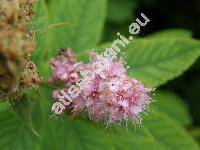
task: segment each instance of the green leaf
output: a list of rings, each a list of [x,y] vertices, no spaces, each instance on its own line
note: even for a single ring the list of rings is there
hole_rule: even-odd
[[[172,119],[163,113],[158,111],[157,112],[155,111],[154,115],[148,116],[147,116],[145,121],[144,119],[144,124],[148,129],[150,133],[151,133],[155,140],[160,141],[158,142],[166,148],[163,149],[178,149],[183,150],[181,149],[187,150],[189,149],[198,150],[199,148],[197,144],[182,127],[178,124]]]
[[[47,118],[47,123],[45,127],[48,131],[48,132],[45,131],[43,135],[42,142],[42,149],[57,149],[61,150],[68,149],[75,149],[73,150],[85,149],[89,150],[90,149],[113,149],[113,146],[110,139],[105,136],[105,130],[103,129],[98,128],[92,124],[86,121],[77,120],[69,119],[71,118],[65,116],[63,119]]]
[[[35,61],[36,59],[36,63],[43,61],[45,61],[41,59],[44,58],[45,54],[50,47],[50,40],[48,30],[48,28],[50,24],[49,22],[48,11],[47,4],[46,6],[45,0],[40,0],[40,1],[34,4],[35,13],[34,15],[34,19],[30,22],[30,26],[31,28],[35,33],[35,40],[37,44],[36,45],[36,49],[32,56]]]
[[[39,33],[43,30],[49,25],[48,10],[47,6],[45,2],[45,0],[41,0],[38,2],[34,3],[34,9],[36,10],[34,16],[33,20],[29,23],[31,28],[37,33]]]
[[[128,71],[129,75],[143,82],[146,86],[151,87],[157,87],[161,85],[174,78],[179,76],[193,64],[200,55],[200,42],[193,39],[187,38],[174,38],[176,37],[169,38],[165,38],[161,37],[159,38],[151,38],[135,39],[131,42],[124,48],[119,46],[124,53],[125,53],[127,64],[130,68]],[[112,43],[108,43],[97,47],[97,51],[103,52],[106,48],[110,48],[112,45]]]
[[[144,39],[136,40],[128,45],[126,49],[126,53],[128,65],[130,65],[130,75],[143,82],[146,86],[153,87],[157,87],[178,76],[179,76],[193,64],[200,54],[200,42],[191,39],[169,38],[171,39],[165,38],[155,38],[153,39]]]
[[[87,0],[67,0],[63,1],[52,1],[50,7],[50,11],[49,15],[51,16],[51,22],[54,23],[63,22],[68,23],[70,24],[69,28],[65,28],[62,30],[57,30],[55,35],[54,38],[57,48],[62,47],[71,47],[76,51],[85,49],[90,48],[94,46],[99,42],[105,18],[106,0],[97,0],[93,1]]]
[[[36,107],[37,107],[36,102],[38,101],[33,98],[33,96],[34,98],[36,94],[35,91],[34,91],[28,90],[30,91],[27,91],[19,101],[10,101],[11,104],[14,111],[14,113],[18,119],[20,119],[36,136],[40,136],[39,135],[35,129],[32,122],[32,114],[35,106]]]
[[[39,143],[37,136],[31,132],[24,122],[16,118],[16,116],[12,113],[12,109],[10,109],[11,107],[10,108],[6,102],[5,104],[1,105],[0,114],[0,122],[1,122],[0,126],[1,130],[0,135],[0,144],[1,150],[22,150],[24,149],[33,150],[31,149],[36,150],[38,146],[38,141]]]
[[[42,149],[48,148],[57,149],[85,149],[89,150],[98,149],[135,149],[141,150],[146,149],[164,149],[162,150],[175,149],[185,150],[189,149],[198,150],[198,146],[197,145],[190,136],[186,133],[182,127],[178,125],[175,121],[170,118],[159,112],[150,116],[146,117],[142,126],[140,127],[136,127],[132,124],[128,125],[127,129],[123,125],[119,126],[114,125],[106,130],[103,125],[96,124],[91,122],[86,119],[76,118],[77,119],[71,118],[66,114],[62,119],[49,118],[46,123],[45,129],[42,139]]]
[[[136,127],[135,129],[133,126],[129,126],[129,131],[125,132],[121,129],[117,131],[115,130],[112,132],[111,137],[116,143],[114,144],[117,144],[117,149],[134,149],[143,150],[148,149],[152,150],[156,149],[160,150],[160,149],[164,150],[169,149],[181,149],[179,150],[186,149],[184,150],[191,149],[199,149],[197,143],[185,132],[183,128],[178,125],[175,121],[168,116],[161,112],[154,110],[154,114],[153,114],[146,116],[140,128]]]
[[[153,106],[159,110],[159,111],[164,113],[168,115],[178,123],[184,126],[187,126],[192,124],[187,107],[183,100],[178,96],[172,92],[168,91],[157,91],[152,97],[155,102],[156,103],[152,104]]]
[[[133,19],[133,12],[135,11],[132,11],[136,8],[137,4],[137,0],[116,0],[118,1],[114,0],[109,0],[108,3],[107,14],[107,18],[108,22],[120,23]],[[123,6],[122,4],[123,2]]]
[[[172,37],[181,38],[185,38],[183,37],[187,38],[192,37],[192,32],[188,30],[184,29],[166,29],[168,30],[159,31],[148,36],[146,37],[155,38],[163,37],[168,38]]]
[[[37,55],[43,60],[47,60],[55,54],[59,48],[64,48],[69,47],[73,48],[74,51],[78,51],[90,48],[96,46],[100,39],[105,19],[106,0],[97,0],[93,1],[87,0],[64,0],[60,1],[51,1],[49,5],[48,18],[48,25],[44,28],[45,32],[39,35],[38,41],[41,41],[37,50],[40,55]],[[47,13],[43,14],[47,16]]]
[[[56,55],[55,53],[58,53],[58,49],[61,48],[72,47],[74,51],[78,51],[87,49],[97,45],[100,39],[103,26],[105,18],[106,0],[97,0],[93,1],[85,0],[76,0],[78,1],[70,0],[63,1],[51,1],[50,8],[47,9],[47,5],[42,0],[36,7],[36,15],[34,19],[38,21],[32,24],[33,27],[36,31],[37,48],[35,53],[33,57],[37,65],[39,71],[43,78],[47,78],[50,74],[49,64],[48,62],[50,58]],[[100,9],[102,11],[96,11]],[[42,21],[43,17],[45,19]]]

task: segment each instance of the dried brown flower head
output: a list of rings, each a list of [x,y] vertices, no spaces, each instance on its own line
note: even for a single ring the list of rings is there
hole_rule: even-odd
[[[27,38],[27,34],[32,36],[34,34],[27,28],[27,22],[31,20],[33,14],[33,10],[32,5],[36,0],[1,0],[0,3],[0,100],[11,99],[18,99],[22,95],[25,88],[36,87],[40,80],[39,76],[37,74],[37,70],[35,64],[29,60],[30,54],[34,51],[35,47],[34,41]]]

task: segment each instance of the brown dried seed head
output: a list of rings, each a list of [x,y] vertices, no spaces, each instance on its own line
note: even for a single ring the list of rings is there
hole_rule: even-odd
[[[31,30],[27,28],[27,17],[29,22],[34,12],[32,5],[37,0],[0,0],[0,100],[11,99],[18,99],[22,95],[25,88],[37,87],[40,80],[39,76],[37,75],[37,71],[36,67],[33,62],[28,59],[29,55],[34,51],[35,47],[34,38],[34,34]],[[32,38],[32,40],[28,39],[27,35]]]

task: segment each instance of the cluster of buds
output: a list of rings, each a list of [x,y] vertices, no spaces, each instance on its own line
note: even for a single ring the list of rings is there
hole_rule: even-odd
[[[15,99],[19,99],[23,93],[26,88],[32,87],[36,87],[40,80],[39,76],[37,75],[37,71],[36,67],[33,62],[29,60],[30,55],[35,49],[35,43],[27,38],[27,34],[28,30],[27,23],[28,23],[27,18],[31,18],[33,12],[32,9],[32,5],[36,0],[1,0],[0,3],[0,100]],[[29,13],[24,13],[29,9]]]
[[[101,120],[106,120],[107,124],[115,123],[119,123],[124,120],[126,121],[131,120],[135,123],[139,123],[141,114],[142,113],[148,110],[148,107],[151,102],[149,95],[152,89],[144,87],[144,85],[139,81],[126,75],[126,71],[123,60],[118,58],[115,59],[103,58],[96,53],[92,52],[89,53],[90,63],[84,64],[77,62],[74,55],[69,48],[58,57],[52,59],[51,63],[52,69],[52,76],[49,81],[54,84],[60,82],[58,83],[63,83],[63,87],[60,89],[52,91],[52,98],[56,100],[62,98],[61,102],[65,109],[72,109],[72,116],[76,116],[81,113],[86,112],[91,120],[93,120],[97,122]],[[77,90],[70,90],[73,85],[75,88],[75,82],[80,84],[79,80],[80,80],[82,73],[87,70],[91,70],[90,71],[95,74],[91,78],[87,78],[87,82],[79,87],[81,89],[73,88]],[[66,97],[70,97],[65,93],[63,94],[63,91],[72,91],[68,93],[73,99],[63,101],[63,97],[61,95],[66,95]]]

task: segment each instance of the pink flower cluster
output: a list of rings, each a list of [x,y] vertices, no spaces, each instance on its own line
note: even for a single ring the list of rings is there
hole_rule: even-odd
[[[69,49],[59,56],[59,57],[52,59],[51,63],[53,75],[50,79],[51,83],[55,83],[60,81],[65,84],[62,89],[53,91],[53,98],[56,100],[60,90],[68,91],[67,90],[70,86],[81,77],[80,72],[87,69],[91,70],[95,73],[95,77],[85,84],[80,93],[72,102],[67,108],[73,109],[72,110],[73,115],[77,115],[83,112],[86,112],[91,120],[99,121],[102,120],[106,120],[108,124],[113,123],[119,123],[124,120],[126,121],[131,120],[134,122],[140,121],[140,114],[146,111],[151,101],[151,99],[148,94],[153,90],[149,88],[145,88],[143,84],[137,80],[126,75],[126,71],[124,65],[123,60],[119,59],[110,60],[102,57],[102,56],[92,52],[89,53],[90,63],[86,64],[77,63],[72,51]]]

